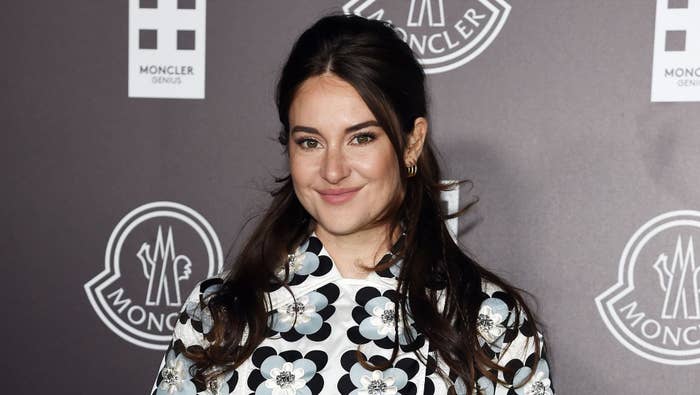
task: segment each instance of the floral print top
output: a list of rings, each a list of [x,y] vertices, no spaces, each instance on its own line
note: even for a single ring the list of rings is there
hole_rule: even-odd
[[[192,362],[177,351],[193,345],[209,345],[203,335],[211,329],[211,318],[207,310],[199,308],[199,300],[215,291],[224,282],[220,276],[202,281],[187,299],[175,328],[172,342],[164,358],[152,390],[153,395],[191,395],[198,394],[221,395],[283,395],[340,394],[345,395],[446,394],[452,386],[458,395],[467,395],[465,384],[442,361],[427,339],[412,326],[412,317],[399,316],[399,321],[408,320],[409,335],[400,321],[397,329],[394,324],[397,296],[396,287],[401,261],[397,261],[388,271],[370,273],[366,279],[343,278],[319,239],[313,234],[288,257],[290,287],[297,300],[284,287],[269,293],[271,303],[268,336],[257,348],[252,356],[234,371],[219,376],[205,387],[194,382],[189,370]],[[499,377],[505,384],[478,377],[476,395],[553,395],[546,355],[542,355],[534,373],[530,377],[534,347],[533,336],[542,336],[528,332],[522,321],[517,325],[513,322],[515,303],[506,293],[489,283],[484,283],[481,306],[477,320],[480,343],[501,364],[511,368],[512,374],[499,373]],[[357,349],[374,367],[391,359],[393,344],[398,341],[400,348],[393,365],[383,370],[368,370],[358,362]],[[429,358],[425,365],[415,354],[416,349]],[[444,380],[437,372],[437,365],[449,376]],[[393,255],[389,251],[381,260],[389,259]],[[284,278],[284,268],[278,274]]]

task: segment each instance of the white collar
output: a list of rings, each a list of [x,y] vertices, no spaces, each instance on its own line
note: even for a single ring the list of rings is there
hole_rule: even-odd
[[[290,268],[289,273],[292,277],[290,282],[289,289],[282,287],[269,293],[271,304],[268,311],[272,311],[281,306],[291,303],[294,299],[304,295],[326,284],[338,281],[348,280],[341,275],[332,259],[314,231],[310,236],[299,245],[293,253],[289,255],[286,264]],[[389,269],[379,272],[371,271],[366,279],[357,279],[357,281],[375,284],[384,288],[388,286],[395,290],[402,262],[399,258]],[[391,258],[400,247],[405,238],[404,232],[389,250],[384,254],[377,264]],[[280,278],[284,278],[284,272],[280,271]]]

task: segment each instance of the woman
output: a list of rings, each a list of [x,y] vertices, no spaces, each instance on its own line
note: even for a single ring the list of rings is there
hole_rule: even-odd
[[[154,394],[448,394],[553,394],[541,339],[530,312],[517,291],[464,254],[450,236],[438,194],[451,186],[440,185],[441,174],[428,134],[425,75],[411,51],[388,24],[355,16],[336,15],[323,18],[302,34],[294,46],[277,85],[276,98],[282,128],[279,138],[289,160],[290,175],[278,181],[282,184],[274,193],[271,205],[233,263],[231,271],[200,283],[186,302],[154,387]]]

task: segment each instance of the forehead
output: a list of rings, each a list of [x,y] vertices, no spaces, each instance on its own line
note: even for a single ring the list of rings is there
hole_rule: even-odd
[[[314,126],[313,123],[320,125],[348,125],[375,119],[371,111],[353,86],[336,75],[327,73],[322,75],[311,77],[303,82],[296,93],[289,110],[289,119],[291,125],[301,124],[307,126]]]

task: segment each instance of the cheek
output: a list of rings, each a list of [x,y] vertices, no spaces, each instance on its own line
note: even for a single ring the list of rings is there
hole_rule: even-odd
[[[318,175],[318,171],[312,162],[302,156],[295,156],[290,152],[289,163],[290,174],[295,195],[302,205],[308,210],[312,210],[313,192],[312,186],[315,185]]]
[[[289,160],[289,164],[290,174],[295,185],[299,184],[299,186],[303,185],[306,182],[308,182],[311,172],[310,168],[309,163],[305,163],[304,158],[300,156],[295,154],[294,152],[290,152]]]
[[[391,194],[400,186],[399,177],[399,173],[393,151],[384,152],[380,155],[375,155],[370,158],[369,157],[357,162],[356,167],[366,179],[371,180],[380,189],[387,194]]]
[[[290,156],[288,161],[289,165],[291,179],[296,194],[298,197],[300,192],[299,189],[302,184],[303,186],[304,175],[302,171],[303,167],[299,165],[298,161],[294,159],[293,155],[290,152]]]

